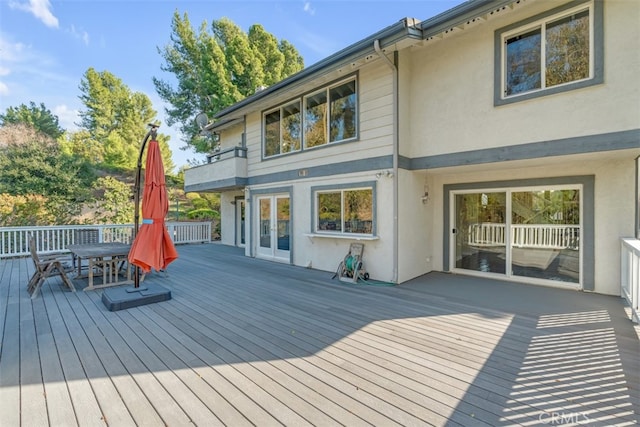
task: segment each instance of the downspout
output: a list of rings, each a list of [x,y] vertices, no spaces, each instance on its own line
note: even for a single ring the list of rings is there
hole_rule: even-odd
[[[399,85],[398,78],[398,68],[386,55],[381,49],[379,39],[374,40],[374,48],[379,57],[391,68],[392,72],[393,85],[392,90],[393,108],[392,129],[393,151],[392,157],[393,169],[393,226],[393,266],[391,283],[398,283],[399,244],[399,223],[398,219],[399,203],[399,179],[398,175],[399,151],[399,132],[398,128],[399,110],[399,100],[398,89]]]

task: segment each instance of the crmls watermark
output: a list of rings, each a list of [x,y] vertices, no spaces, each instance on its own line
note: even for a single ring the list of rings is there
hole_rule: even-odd
[[[545,425],[549,425],[558,426],[570,424],[575,425],[585,425],[589,423],[590,419],[586,413],[578,412],[544,412],[539,415],[538,419],[541,423]]]

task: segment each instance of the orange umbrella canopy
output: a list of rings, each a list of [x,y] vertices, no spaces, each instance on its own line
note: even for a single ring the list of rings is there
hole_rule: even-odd
[[[148,147],[142,203],[142,212],[143,220],[129,253],[129,262],[139,267],[145,272],[149,272],[152,268],[158,271],[166,268],[168,264],[178,258],[177,252],[166,228],[164,221],[169,209],[169,203],[165,180],[164,169],[160,149],[157,141],[151,140]]]

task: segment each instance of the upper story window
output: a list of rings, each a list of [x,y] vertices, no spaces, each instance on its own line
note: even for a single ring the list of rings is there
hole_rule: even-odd
[[[305,148],[310,148],[330,143],[356,138],[356,108],[357,104],[356,87],[356,81],[353,79],[339,85],[327,88],[308,96],[304,100],[305,107],[304,144]]]
[[[347,140],[355,139],[357,135],[357,86],[356,77],[329,86],[305,96],[301,100],[297,100],[266,113],[263,117],[264,141],[264,157],[269,157]]]
[[[572,8],[565,6],[550,12],[544,16],[538,16],[525,23],[517,24],[498,31],[496,36],[500,43],[500,62],[497,72],[500,77],[500,95],[495,97],[498,104],[550,94],[598,83],[602,82],[602,42],[601,5],[596,6],[593,2],[572,2]],[[598,26],[593,24],[599,22]]]
[[[301,119],[300,102],[296,101],[279,108],[264,115],[265,142],[264,147],[264,153],[265,157],[288,153],[300,150],[301,142]]]

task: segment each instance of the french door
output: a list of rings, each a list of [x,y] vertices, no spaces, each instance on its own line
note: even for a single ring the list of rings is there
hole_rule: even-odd
[[[260,196],[256,198],[257,213],[256,217],[258,222],[255,229],[257,234],[257,239],[256,256],[262,258],[272,259],[277,261],[290,262],[290,199],[288,195],[270,195],[268,196]]]
[[[581,283],[581,186],[560,186],[562,187],[495,189],[454,192],[451,201],[453,205],[451,222],[454,226],[451,237],[453,268],[462,272],[487,274],[534,282],[550,281],[563,283],[575,287]]]

